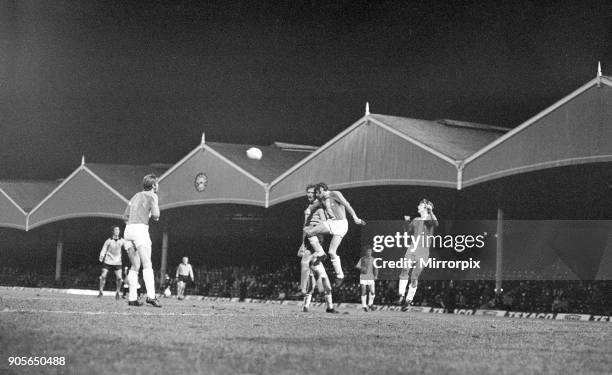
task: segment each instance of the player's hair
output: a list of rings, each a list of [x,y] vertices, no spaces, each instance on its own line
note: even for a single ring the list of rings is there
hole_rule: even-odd
[[[120,230],[120,226],[118,225],[114,225],[110,227],[110,231],[112,235],[113,233],[115,228],[119,228]]]
[[[307,192],[310,189],[315,189],[316,192],[317,184],[311,184],[313,183],[309,184],[308,184],[305,189]]]
[[[434,207],[434,206],[432,202],[425,198],[424,198],[419,202],[419,206],[420,204],[424,204],[430,206],[432,210]]]
[[[149,191],[153,189],[153,187],[157,180],[157,176],[153,174],[149,174],[143,177],[143,190],[145,191]]]
[[[329,189],[327,184],[323,182],[320,182],[316,184],[316,190],[323,189],[323,191],[328,191]]]

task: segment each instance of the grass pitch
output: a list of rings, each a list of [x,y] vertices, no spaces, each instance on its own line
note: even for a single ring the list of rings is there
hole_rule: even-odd
[[[552,321],[442,314],[408,313],[385,311],[367,313],[353,309],[339,309],[343,314],[325,314],[323,306],[305,314],[297,306],[162,299],[163,308],[144,307],[128,307],[126,300],[115,301],[113,297],[98,298],[90,296],[69,295],[32,289],[23,291],[0,288],[0,374],[11,374],[271,374],[562,374],[609,374],[612,368],[612,323]],[[65,356],[65,366],[9,366],[9,356]]]

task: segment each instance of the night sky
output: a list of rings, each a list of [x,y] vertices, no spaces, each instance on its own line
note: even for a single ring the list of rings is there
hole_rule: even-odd
[[[363,116],[366,100],[372,112],[424,119],[450,118],[513,128],[595,77],[599,60],[605,75],[612,75],[612,12],[609,2],[554,2],[550,1],[498,2],[465,1],[461,2],[325,1],[209,1],[197,2],[29,1],[0,0],[0,179],[53,179],[65,177],[79,165],[83,153],[89,162],[137,164],[158,162],[175,163],[197,145],[204,130],[209,141],[264,144],[280,141],[320,145]]]

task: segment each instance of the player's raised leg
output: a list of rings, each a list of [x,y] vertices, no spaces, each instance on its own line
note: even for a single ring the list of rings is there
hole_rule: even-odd
[[[344,275],[341,264],[340,256],[337,255],[337,250],[341,242],[343,237],[339,235],[333,235],[330,243],[328,253],[333,267],[336,274],[336,279],[340,280],[344,279]],[[338,281],[336,286],[339,286],[342,282]]]
[[[309,243],[314,251],[313,256],[316,257],[320,257],[325,255],[324,250],[319,240],[319,236],[330,234],[329,229],[324,223],[320,223],[313,227],[304,227],[304,233]]]

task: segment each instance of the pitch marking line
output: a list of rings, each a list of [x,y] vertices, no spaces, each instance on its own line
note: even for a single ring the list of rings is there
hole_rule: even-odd
[[[106,311],[81,311],[59,310],[42,310],[30,309],[10,309],[6,308],[0,311],[0,313],[41,313],[64,314],[72,314],[95,315],[120,315],[127,316],[136,315],[140,316],[144,315],[149,316],[194,316],[203,317],[216,315],[211,313],[175,313],[171,312],[167,313],[164,312],[156,313],[144,311],[124,312]]]

